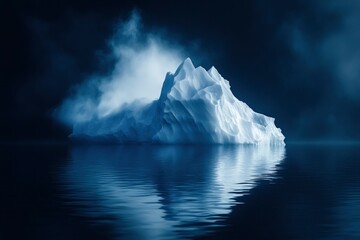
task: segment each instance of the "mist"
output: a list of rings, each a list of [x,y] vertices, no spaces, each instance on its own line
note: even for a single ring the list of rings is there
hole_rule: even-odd
[[[312,7],[333,16],[337,20],[327,29],[323,26],[317,27],[317,31],[324,33],[315,39],[312,29],[304,29],[304,23],[298,20],[290,23],[288,35],[290,36],[290,43],[293,53],[301,59],[305,66],[311,70],[324,68],[332,78],[328,78],[327,84],[331,84],[336,96],[346,98],[352,101],[360,101],[360,96],[359,92],[360,88],[360,49],[359,45],[360,37],[360,32],[359,28],[360,20],[360,2],[352,1],[329,1],[325,3],[316,2]]]
[[[82,83],[75,87],[74,93],[66,98],[61,105],[55,111],[55,117],[62,122],[71,126],[77,122],[89,121],[94,118],[101,118],[118,112],[124,104],[132,103],[135,101],[145,103],[150,102],[158,98],[160,94],[162,85],[167,72],[174,72],[185,57],[185,49],[176,44],[167,42],[166,43],[164,33],[145,31],[143,26],[139,12],[134,9],[128,19],[117,24],[113,36],[108,40],[108,45],[110,49],[110,54],[101,57],[114,59],[115,64],[110,72],[104,75],[97,75],[97,73],[93,73]]]
[[[182,2],[165,2],[161,4],[153,4],[146,1],[112,1],[85,3],[73,1],[48,2],[5,2],[1,22],[6,33],[2,45],[2,83],[3,91],[1,95],[3,132],[2,139],[67,139],[72,125],[76,122],[107,116],[117,112],[129,101],[147,102],[158,97],[166,72],[173,71],[180,62],[188,56],[197,64],[208,68],[214,65],[231,83],[232,91],[237,98],[245,102],[256,111],[275,117],[288,140],[360,139],[359,117],[360,101],[360,30],[360,3],[351,0],[307,1],[302,0],[269,2],[264,0],[233,2],[229,4],[215,1],[207,4],[193,2],[190,7]]]

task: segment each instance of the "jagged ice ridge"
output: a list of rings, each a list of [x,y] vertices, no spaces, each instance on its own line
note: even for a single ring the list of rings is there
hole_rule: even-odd
[[[149,103],[144,103],[137,101],[124,105],[115,113],[108,116],[95,118],[86,122],[79,122],[74,124],[71,138],[92,141],[107,141],[123,143],[195,143],[242,144],[262,144],[275,145],[284,144],[284,136],[274,123],[275,119],[253,111],[249,106],[235,97],[231,92],[229,82],[222,77],[213,66],[207,71],[202,67],[195,68],[188,57],[178,68],[174,74],[168,73],[163,84],[159,99]]]

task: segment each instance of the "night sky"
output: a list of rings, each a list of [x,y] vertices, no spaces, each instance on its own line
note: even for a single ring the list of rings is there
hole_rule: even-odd
[[[281,128],[287,140],[356,140],[360,138],[360,1],[315,1],[311,0],[273,1],[262,0],[250,1],[148,1],[82,0],[62,1],[48,0],[18,1],[0,1],[0,23],[1,27],[0,48],[1,91],[0,100],[1,141],[42,140],[66,140],[70,130],[54,119],[53,112],[73,90],[75,86],[83,82],[92,74],[105,74],[114,68],[114,59],[108,57],[108,41],[114,33],[119,22],[127,18],[135,9],[141,17],[143,30],[158,34],[172,46],[180,47],[193,61],[196,66],[201,65],[207,69],[214,65],[224,77],[230,81],[234,95],[256,111],[276,118],[276,125]]]

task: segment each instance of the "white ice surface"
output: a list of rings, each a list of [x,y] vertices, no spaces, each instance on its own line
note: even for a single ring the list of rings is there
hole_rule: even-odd
[[[73,128],[72,138],[96,141],[132,142],[139,143],[145,142],[166,143],[215,143],[268,144],[284,144],[284,136],[274,123],[274,119],[253,111],[249,106],[235,97],[231,92],[229,82],[222,77],[214,67],[207,71],[201,67],[195,68],[188,57],[178,68],[174,74],[168,73],[163,84],[159,99],[150,103],[145,103],[138,101],[122,106],[117,113],[104,117],[91,120],[87,122],[76,123]]]

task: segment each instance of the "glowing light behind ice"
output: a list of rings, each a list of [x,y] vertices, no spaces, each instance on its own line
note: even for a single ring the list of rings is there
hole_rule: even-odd
[[[111,57],[116,59],[116,63],[111,73],[105,76],[99,76],[95,75],[91,76],[76,89],[76,93],[65,100],[62,104],[56,111],[56,116],[63,122],[71,126],[75,123],[103,117],[118,111],[121,106],[126,103],[130,103],[136,100],[149,102],[159,97],[163,80],[167,72],[174,71],[183,59],[181,47],[177,45],[168,43],[164,41],[164,37],[159,34],[151,32],[145,32],[141,24],[141,19],[138,11],[133,11],[129,19],[118,26],[116,31],[109,43],[112,54]]]
[[[168,71],[175,71],[181,60],[175,52],[162,46],[158,40],[150,38],[145,45],[138,49],[131,46],[115,46],[114,52],[117,54],[120,60],[116,66],[112,76],[111,76],[109,81],[105,81],[100,85],[101,95],[97,111],[101,117],[115,111],[123,104],[132,102],[135,100],[142,100],[149,101],[157,99],[159,97],[164,77]]]

